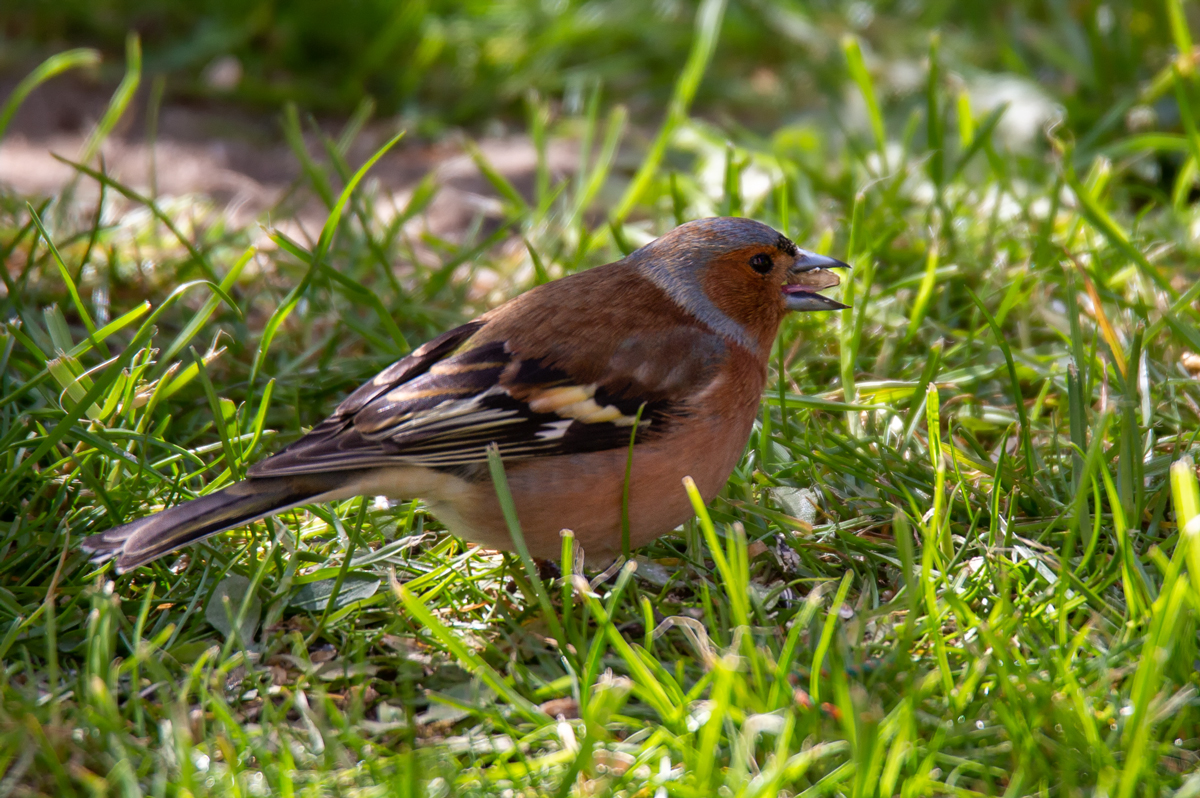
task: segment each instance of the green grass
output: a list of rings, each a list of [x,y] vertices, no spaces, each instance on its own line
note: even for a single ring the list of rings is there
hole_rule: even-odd
[[[529,130],[540,148],[559,136],[587,144],[584,170],[562,182],[540,171],[530,197],[487,168],[505,217],[494,233],[480,223],[456,244],[405,228],[437,191],[431,183],[395,214],[345,158],[357,126],[300,157],[309,190],[331,209],[315,243],[230,229],[204,204],[146,198],[86,165],[79,179],[104,183],[99,207],[4,195],[0,229],[6,323],[0,349],[0,795],[779,795],[1200,795],[1200,550],[1195,456],[1200,429],[1197,209],[1200,89],[1188,54],[1193,47],[1179,2],[1144,13],[1167,24],[1146,34],[1132,6],[1113,5],[1114,26],[1029,4],[1008,4],[1008,24],[1028,36],[981,38],[979,64],[1032,74],[1058,41],[1061,73],[1078,72],[1063,120],[1027,150],[1003,146],[1000,113],[974,109],[961,77],[964,32],[949,29],[931,44],[921,87],[896,95],[862,39],[834,48],[843,126],[829,116],[780,125],[766,136],[685,114],[711,46],[702,13],[664,134],[633,164],[618,154],[627,112],[600,99],[570,111],[532,101]],[[88,565],[77,540],[146,509],[219,488],[325,415],[350,388],[414,345],[490,304],[471,289],[484,269],[502,275],[502,294],[608,260],[685,219],[717,213],[751,215],[855,266],[842,293],[851,310],[788,319],[780,336],[760,422],[728,487],[695,521],[603,575],[575,573],[572,540],[564,539],[561,580],[544,578],[528,559],[465,548],[416,503],[381,509],[368,498],[281,514],[120,578]],[[98,138],[125,112],[130,93],[118,91]],[[300,141],[300,114],[287,113],[289,140]]]

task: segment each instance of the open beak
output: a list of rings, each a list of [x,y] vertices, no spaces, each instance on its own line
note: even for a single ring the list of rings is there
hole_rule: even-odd
[[[788,282],[781,287],[786,309],[794,311],[817,311],[846,309],[847,305],[820,295],[817,291],[836,286],[840,283],[840,278],[829,269],[850,268],[847,264],[833,258],[801,250],[788,274]]]

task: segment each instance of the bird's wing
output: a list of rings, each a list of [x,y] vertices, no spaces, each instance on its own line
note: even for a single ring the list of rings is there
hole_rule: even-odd
[[[337,470],[406,465],[439,468],[453,468],[485,462],[487,445],[495,443],[505,458],[541,457],[628,447],[636,420],[638,443],[657,437],[688,412],[688,401],[713,380],[727,350],[721,338],[696,326],[685,326],[625,336],[611,346],[599,378],[587,380],[580,376],[597,373],[594,367],[583,370],[549,356],[531,356],[512,351],[512,342],[475,335],[482,323],[476,321],[436,339],[390,367],[345,400],[335,413],[302,438],[249,470],[250,477],[279,476]]]

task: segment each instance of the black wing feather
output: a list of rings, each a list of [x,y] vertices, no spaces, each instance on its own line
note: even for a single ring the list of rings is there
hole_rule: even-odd
[[[249,477],[278,476],[370,467],[407,465],[449,469],[483,463],[488,445],[495,444],[505,458],[562,455],[628,447],[637,419],[636,442],[659,437],[688,412],[686,399],[712,379],[726,353],[724,343],[715,335],[692,330],[628,339],[614,355],[606,382],[583,385],[567,371],[543,359],[514,357],[504,342],[471,343],[481,324],[475,321],[431,341],[392,366],[348,397],[331,417],[279,453],[253,466]],[[574,397],[556,402],[547,396]]]

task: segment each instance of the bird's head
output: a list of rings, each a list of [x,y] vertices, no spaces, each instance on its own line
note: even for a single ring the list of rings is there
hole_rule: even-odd
[[[840,280],[830,269],[849,267],[841,261],[798,248],[790,239],[766,225],[750,219],[717,217],[698,220],[683,224],[629,256],[643,274],[710,328],[754,350],[768,350],[783,317],[789,311],[838,310],[848,306],[818,294],[820,290],[838,285]]]

